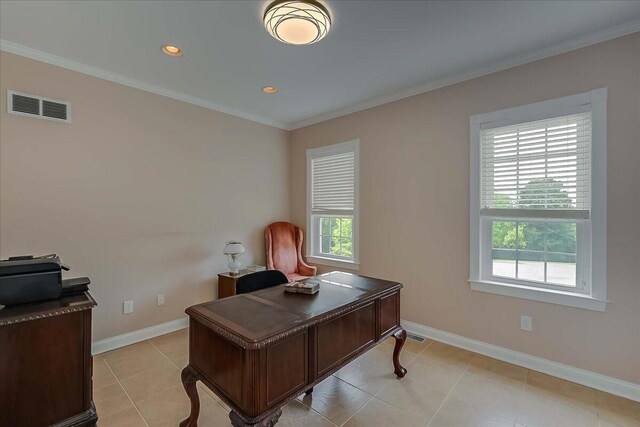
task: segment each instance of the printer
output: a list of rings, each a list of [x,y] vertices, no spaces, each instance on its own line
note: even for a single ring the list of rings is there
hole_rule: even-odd
[[[68,271],[69,267],[63,264],[58,256],[53,254],[36,257],[32,256],[22,256],[12,257],[6,260],[0,260],[0,305],[9,306],[59,298],[63,296],[86,291],[90,282],[89,278],[84,277],[69,279],[62,279],[62,270]]]

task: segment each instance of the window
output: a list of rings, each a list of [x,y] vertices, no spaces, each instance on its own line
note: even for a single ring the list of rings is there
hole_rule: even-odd
[[[471,252],[470,281],[472,289],[505,295],[604,311],[606,303],[606,88],[587,93],[471,117]]]
[[[359,141],[351,141],[345,143],[307,150],[308,233],[308,258],[313,262],[352,269],[358,269],[358,153]]]

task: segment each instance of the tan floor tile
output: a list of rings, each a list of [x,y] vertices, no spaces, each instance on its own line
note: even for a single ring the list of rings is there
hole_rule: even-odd
[[[601,391],[596,391],[596,405],[599,418],[603,424],[608,423],[622,427],[640,427],[640,403],[609,394]]]
[[[111,370],[103,358],[94,358],[93,363],[93,391],[103,387],[116,383],[116,378],[113,374]]]
[[[334,423],[338,425],[342,424],[372,398],[372,396],[334,376],[330,376],[319,384],[315,386],[312,394],[308,395],[301,394],[298,398],[301,402],[310,407]]]
[[[456,367],[428,359],[419,357],[407,367],[408,372],[405,378],[409,378],[422,384],[428,385],[432,388],[445,394],[450,392],[463,374],[463,372]]]
[[[177,385],[181,385],[180,371],[169,362],[158,367],[126,378],[121,380],[121,384],[134,403],[159,393]]]
[[[368,403],[356,414],[343,425],[346,427],[388,427],[392,426],[397,427],[404,427],[425,426],[425,423],[378,399],[374,398]]]
[[[472,358],[467,372],[513,387],[524,388],[526,384],[528,369],[479,354],[474,354],[474,357]]]
[[[497,414],[486,408],[477,406],[452,398],[448,398],[438,412],[429,426],[432,427],[512,427],[514,422]]]
[[[95,390],[93,394],[93,398],[99,417],[105,417],[128,408],[133,407],[133,404],[120,385],[116,383],[111,385]]]
[[[294,400],[282,408],[282,414],[277,424],[277,427],[335,427],[335,424],[327,420],[307,406],[295,400]]]
[[[594,389],[535,371],[529,371],[527,379],[526,391],[544,399],[545,399],[575,406],[582,409],[595,413],[597,412],[596,405],[596,393]]]
[[[150,343],[156,346],[168,343],[173,341],[180,340],[186,340],[188,344],[189,329],[185,328],[180,330],[170,333],[158,336],[149,340]]]
[[[161,352],[152,346],[150,348],[125,358],[107,362],[118,379],[122,380],[128,377],[138,374],[156,367],[162,366],[173,365]]]
[[[393,363],[393,354],[394,346],[381,344],[374,348],[367,353],[378,354],[381,359],[386,363]],[[409,347],[405,344],[402,349],[400,353],[400,359],[401,365],[405,367],[413,361],[417,356],[421,350],[417,351]]]
[[[376,397],[409,414],[426,422],[431,420],[440,406],[446,398],[446,394],[431,387],[426,383],[413,380],[405,377],[402,381],[398,381],[388,385],[377,394]]]
[[[521,400],[526,399],[528,395],[521,388],[515,388],[481,377],[471,374],[467,371],[463,375],[451,393],[451,397],[477,406],[486,408],[510,420],[515,421],[517,417],[517,413]]]
[[[165,355],[169,359],[174,363],[183,357],[188,356],[189,352],[187,336],[183,338],[177,338],[173,340],[160,344],[156,344],[155,347]]]
[[[133,407],[125,409],[114,414],[104,417],[99,412],[99,419],[97,425],[99,427],[146,427],[147,425],[137,410]]]
[[[403,351],[407,350],[414,353],[419,353],[432,343],[432,340],[426,339],[422,342],[419,342],[415,340],[407,338],[403,347]],[[382,342],[387,345],[394,347],[396,342],[395,338],[391,337]]]
[[[221,406],[225,411],[229,412],[230,408],[211,390],[205,385],[201,382],[199,381],[197,384],[199,391],[200,394],[205,393],[209,396]]]
[[[147,351],[152,350],[153,348],[149,341],[144,341],[139,343],[134,344],[120,348],[107,352],[101,354],[102,357],[109,363]]]
[[[181,357],[175,359],[170,361],[175,364],[180,371],[181,371],[188,365],[189,361],[189,357],[190,356],[186,355]]]
[[[179,385],[143,400],[135,403],[150,427],[176,426],[181,421],[187,418],[190,412],[190,402],[182,386],[183,385]],[[230,425],[228,415],[220,405],[219,405],[204,392],[199,392],[201,408],[198,420],[198,424],[204,426],[223,426]]]
[[[597,415],[587,410],[582,409],[573,405],[551,400],[544,399],[534,394],[529,394],[526,399],[522,400],[518,408],[517,423],[530,427],[594,427],[598,426],[598,420]]]
[[[334,374],[337,377],[372,395],[376,393],[389,383],[398,380],[393,372],[393,365],[392,361],[385,352],[375,348],[352,362]]]
[[[425,349],[418,357],[433,360],[447,364],[461,370],[466,369],[469,365],[475,354],[466,350],[451,346],[440,342],[435,341]]]

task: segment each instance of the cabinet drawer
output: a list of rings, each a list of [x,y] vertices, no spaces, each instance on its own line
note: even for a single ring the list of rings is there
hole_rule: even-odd
[[[375,306],[373,302],[358,309],[318,325],[317,334],[317,370],[316,375],[320,376],[366,346],[375,341]]]

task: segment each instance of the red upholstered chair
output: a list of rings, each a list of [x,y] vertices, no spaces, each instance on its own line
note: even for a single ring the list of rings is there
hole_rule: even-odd
[[[279,270],[286,274],[289,281],[293,281],[316,275],[317,273],[317,268],[306,264],[302,258],[303,231],[300,228],[287,222],[275,222],[265,228],[266,258],[267,270]]]

